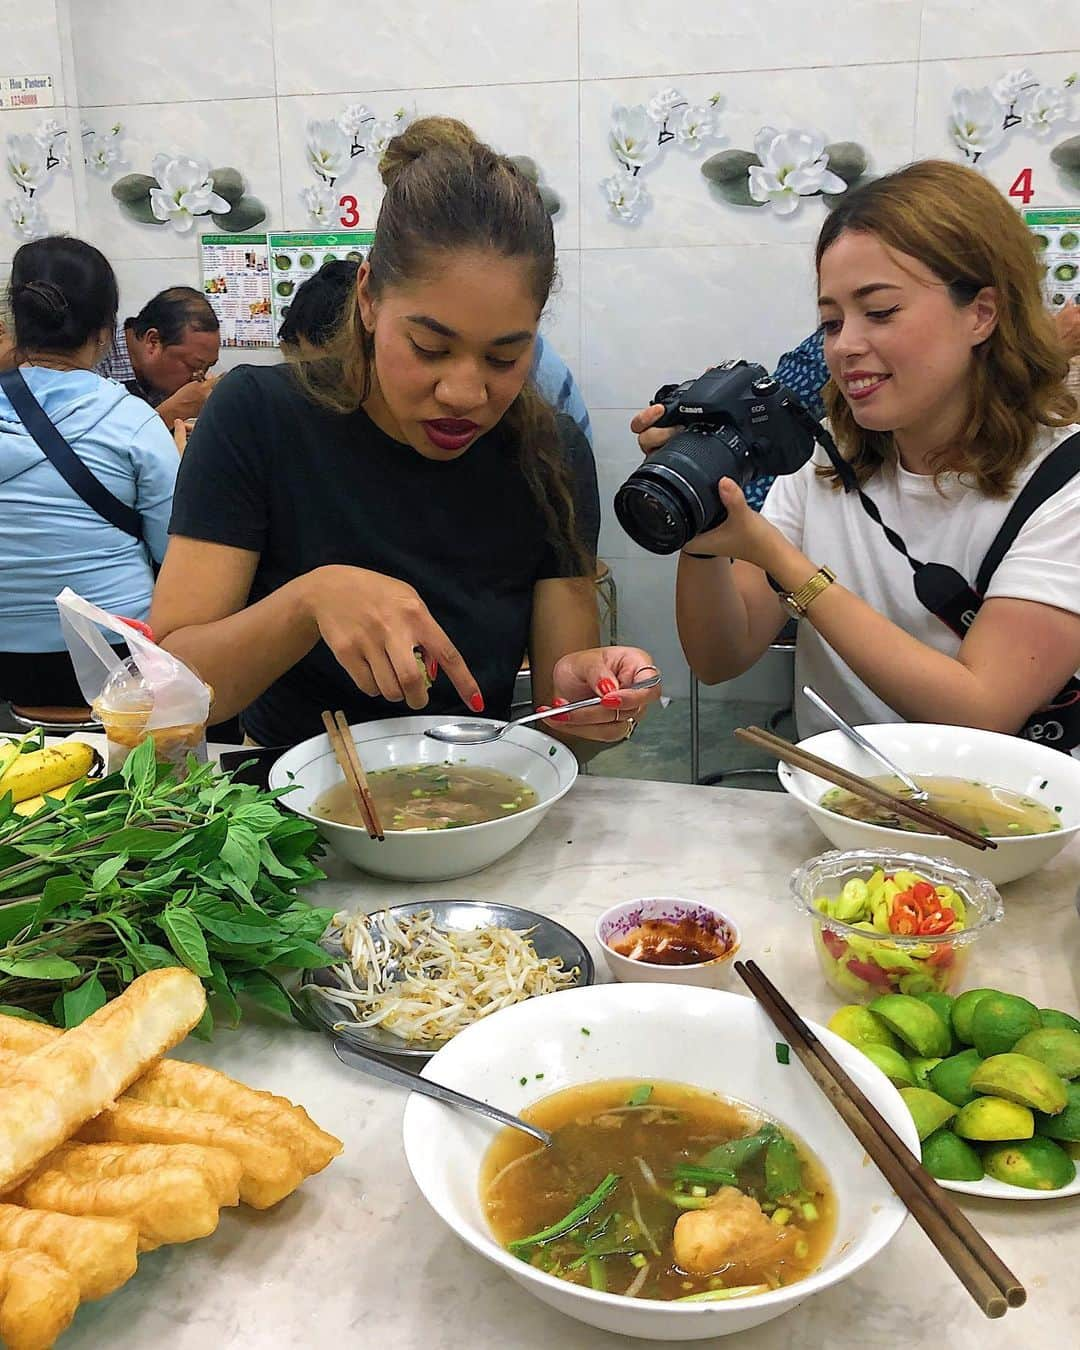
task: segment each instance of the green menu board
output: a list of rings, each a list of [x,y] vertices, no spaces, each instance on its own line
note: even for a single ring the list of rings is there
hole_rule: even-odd
[[[1022,213],[1025,223],[1032,232],[1035,239],[1040,266],[1042,270],[1044,291],[1049,308],[1055,313],[1068,305],[1080,305],[1080,207],[1059,207],[1026,210]]]
[[[323,263],[337,259],[351,259],[363,261],[375,237],[372,231],[338,231],[325,233],[305,232],[270,233],[267,237],[269,246],[270,296],[273,330],[276,334],[289,308],[292,296],[303,282],[316,273]]]

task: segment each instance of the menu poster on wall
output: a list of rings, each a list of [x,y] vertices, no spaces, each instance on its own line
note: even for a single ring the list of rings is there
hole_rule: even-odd
[[[275,335],[288,312],[293,295],[301,284],[316,273],[324,263],[338,259],[361,261],[366,257],[374,238],[372,231],[340,231],[331,233],[292,232],[269,234],[271,285],[270,294],[273,316],[273,330]]]
[[[1068,305],[1080,305],[1080,207],[1031,209],[1023,212],[1024,221],[1034,236],[1043,277],[1044,292],[1051,311],[1055,313]]]
[[[220,339],[222,347],[271,347],[276,345],[277,326],[273,320],[270,295],[269,254],[266,235],[203,235],[201,241],[203,290],[221,325]]]

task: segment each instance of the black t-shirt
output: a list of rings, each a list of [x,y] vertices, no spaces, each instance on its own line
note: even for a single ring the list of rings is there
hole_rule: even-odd
[[[572,571],[560,556],[503,429],[497,426],[453,462],[432,461],[381,432],[362,410],[343,416],[315,406],[300,390],[288,365],[237,368],[223,379],[201,413],[182,460],[174,497],[170,533],[260,553],[249,599],[253,604],[293,579],[327,564],[350,565],[392,576],[413,586],[465,659],[480,686],[490,716],[508,716],[516,673],[526,650],[535,582]],[[245,732],[262,745],[294,743],[321,731],[320,710],[339,707],[354,722],[408,714],[407,706],[362,694],[325,644],[321,643],[249,705],[242,717]],[[574,488],[581,538],[587,550],[594,553],[600,521],[595,469],[590,446],[570,418],[559,416],[559,432]],[[441,671],[430,692],[429,712],[462,711],[460,697]]]

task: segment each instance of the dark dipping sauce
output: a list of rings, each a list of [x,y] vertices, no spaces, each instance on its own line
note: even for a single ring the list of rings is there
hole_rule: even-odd
[[[672,966],[700,964],[729,956],[735,944],[734,934],[722,921],[708,927],[693,918],[687,917],[677,921],[658,919],[645,920],[624,936],[609,942],[611,949],[623,957],[649,964]]]

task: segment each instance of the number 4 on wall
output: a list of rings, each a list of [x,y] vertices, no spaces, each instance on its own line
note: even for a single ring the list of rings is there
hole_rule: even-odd
[[[1025,206],[1029,204],[1034,195],[1034,190],[1032,184],[1032,168],[1025,168],[1018,175],[1008,190],[1008,196],[1021,199]]]
[[[353,228],[359,224],[360,218],[357,198],[352,195],[344,195],[339,200],[338,206],[341,211],[340,222],[342,227]]]

